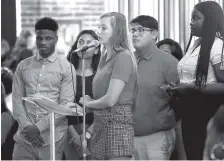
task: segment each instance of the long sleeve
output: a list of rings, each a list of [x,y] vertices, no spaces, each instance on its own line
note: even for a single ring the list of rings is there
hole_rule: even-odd
[[[14,118],[17,120],[20,127],[23,128],[29,125],[33,125],[27,117],[27,113],[24,106],[23,101],[21,98],[25,96],[25,86],[22,77],[22,64],[21,62],[18,66],[14,76],[12,92],[12,100],[13,112]]]
[[[73,104],[75,96],[76,83],[76,75],[75,70],[73,66],[69,66],[65,72],[63,74],[63,78],[61,84],[59,104],[62,109],[67,103],[72,102]],[[40,133],[42,133],[48,129],[49,129],[50,125],[50,113],[47,117],[43,118],[39,121],[36,124],[36,125],[40,131]],[[55,126],[61,122],[66,116],[58,114],[55,114]],[[73,72],[71,74],[71,67]],[[74,86],[74,91],[73,88],[73,84]]]

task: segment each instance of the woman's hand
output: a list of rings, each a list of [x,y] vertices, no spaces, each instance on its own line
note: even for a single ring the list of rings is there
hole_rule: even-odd
[[[83,98],[83,97],[80,98],[79,103],[83,105],[84,100],[85,100],[85,105],[89,102],[94,100],[88,95],[85,95],[84,99]]]
[[[69,144],[77,150],[81,148],[83,146],[81,144],[83,143],[81,142],[82,138],[81,135],[77,137],[72,137],[69,142]]]
[[[83,139],[83,135],[82,134],[77,137],[78,138],[73,137],[69,142],[70,145],[75,148],[75,149],[80,151],[79,155],[80,155],[81,158],[82,156],[82,149],[83,151],[82,147],[83,149],[82,145],[83,147],[82,143]],[[86,150],[87,155],[90,155],[90,151],[89,151],[88,147],[86,147],[87,149],[86,148],[87,152]],[[88,142],[87,140],[87,144],[90,144]]]
[[[181,83],[178,85],[172,84],[168,85],[164,88],[162,89],[165,89],[167,93],[171,96],[179,96],[187,93],[191,91],[193,91],[194,87],[194,85],[192,84]]]
[[[79,107],[78,104],[70,102],[69,102],[63,107],[66,108],[74,108]]]

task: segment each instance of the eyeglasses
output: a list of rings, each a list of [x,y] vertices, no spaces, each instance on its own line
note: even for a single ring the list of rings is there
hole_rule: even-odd
[[[148,31],[155,31],[152,29],[144,28],[140,28],[134,29],[134,28],[129,31],[131,32],[129,33],[134,34],[136,31],[137,33],[142,35],[144,33]]]

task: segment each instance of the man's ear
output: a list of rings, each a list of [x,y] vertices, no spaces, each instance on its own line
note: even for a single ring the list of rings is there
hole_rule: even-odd
[[[58,41],[58,36],[56,36],[56,44]]]
[[[155,30],[151,33],[153,34],[153,39],[156,40],[157,40],[158,36],[158,32],[159,31]]]

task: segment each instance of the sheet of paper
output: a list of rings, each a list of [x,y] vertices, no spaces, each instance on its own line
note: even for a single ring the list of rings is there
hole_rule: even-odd
[[[24,97],[22,98],[23,100],[36,105],[48,111],[54,112],[58,114],[66,115],[79,116],[83,116],[83,111],[82,107],[78,106],[76,111],[76,105],[69,103],[63,107],[61,106],[57,103],[53,101],[45,96],[38,94],[37,94],[30,97]]]
[[[23,100],[36,105],[36,103],[34,101],[33,97],[22,97],[22,101]]]

